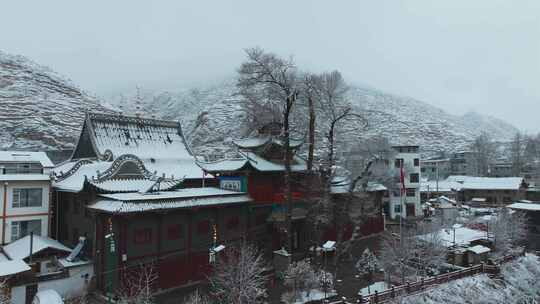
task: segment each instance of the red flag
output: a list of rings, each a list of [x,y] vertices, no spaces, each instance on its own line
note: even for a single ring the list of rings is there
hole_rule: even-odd
[[[401,195],[402,195],[406,193],[405,182],[405,177],[403,165],[404,160],[402,158],[400,161],[400,187]]]

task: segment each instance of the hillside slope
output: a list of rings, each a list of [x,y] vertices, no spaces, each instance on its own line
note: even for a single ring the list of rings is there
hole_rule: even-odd
[[[67,149],[73,147],[80,131],[85,111],[108,111],[98,101],[81,90],[68,80],[46,67],[39,65],[24,57],[11,55],[0,51],[0,149],[44,149],[48,150]]]
[[[94,97],[84,92],[70,81],[46,67],[41,66],[22,56],[15,56],[0,52],[0,149],[69,149],[75,144],[85,111],[111,111]],[[499,141],[509,141],[517,129],[500,120],[473,113],[462,116],[452,115],[421,101],[385,93],[375,89],[352,86],[347,96],[355,108],[355,112],[363,114],[369,122],[368,129],[362,129],[359,123],[352,122],[344,126],[350,132],[340,132],[339,141],[347,143],[356,142],[358,137],[381,135],[388,137],[395,143],[415,143],[421,145],[425,154],[434,154],[438,151],[455,151],[464,149],[481,132],[487,132]],[[143,108],[147,114],[162,118],[181,121],[184,131],[195,151],[205,154],[223,154],[230,150],[230,140],[247,135],[248,130],[242,124],[244,115],[240,97],[236,95],[234,80],[205,87],[180,90],[175,92],[142,91]],[[136,93],[128,93],[110,98],[111,103],[120,108],[127,114],[134,113]]]
[[[515,127],[500,120],[474,113],[470,113],[463,116],[452,115],[438,108],[417,100],[384,93],[378,90],[359,87],[351,87],[348,98],[354,106],[357,113],[361,113],[367,118],[369,125],[367,129],[362,129],[359,123],[350,123],[344,127],[349,131],[339,139],[343,142],[354,142],[356,137],[367,137],[377,135],[388,137],[394,144],[407,143],[415,143],[422,146],[422,151],[427,155],[433,155],[440,151],[456,151],[466,149],[472,140],[482,132],[488,132],[497,141],[509,141],[517,131]],[[217,146],[219,151],[226,151],[231,138],[244,136],[247,131],[241,124],[243,116],[240,97],[236,95],[233,81],[202,88],[185,90],[176,92],[146,92],[143,96],[145,111],[149,114],[168,119],[180,120],[195,149],[199,152],[208,153]],[[120,104],[128,111],[133,111],[133,104],[128,101],[134,99],[133,94],[113,97],[111,103]]]

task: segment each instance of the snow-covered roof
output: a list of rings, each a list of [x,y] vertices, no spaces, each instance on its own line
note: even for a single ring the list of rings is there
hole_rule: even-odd
[[[540,211],[540,203],[525,203],[517,202],[519,203],[514,203],[507,206],[507,208],[513,209],[515,210],[534,211]]]
[[[457,182],[462,184],[462,189],[477,190],[519,190],[523,182],[523,178],[519,177],[483,177],[461,176],[449,176],[445,181]]]
[[[454,231],[455,229],[455,244],[458,246],[467,245],[474,241],[486,238],[486,233],[482,231],[472,229],[465,227],[458,227],[460,228],[452,229],[442,229],[437,232],[438,236],[444,244],[448,247],[452,246],[454,243]],[[431,239],[430,234],[418,236],[419,238],[428,241]]]
[[[236,146],[243,149],[252,149],[263,146],[269,144],[276,144],[282,146],[284,145],[283,141],[279,139],[274,136],[261,136],[257,137],[253,137],[232,141]],[[290,148],[297,148],[303,144],[303,140],[298,140],[290,139]]]
[[[61,178],[53,182],[53,187],[65,191],[78,192],[82,190],[86,179],[91,179],[98,176],[98,172],[104,172],[112,166],[112,162],[102,161],[94,160],[96,161],[87,160],[82,161],[73,161],[62,164],[53,169],[54,174],[60,176]]]
[[[16,151],[0,151],[0,162],[37,162],[41,164],[45,168],[49,168],[54,166],[54,165],[46,154],[45,152],[38,152]]]
[[[218,205],[222,205],[246,203],[252,200],[247,194],[240,192],[230,191],[217,188],[186,188],[173,191],[150,193],[152,194],[133,193],[102,194],[98,200],[87,208],[98,211],[110,213],[129,213],[150,211],[199,207]]]
[[[159,192],[147,194],[139,193],[127,193],[105,194],[101,194],[100,197],[108,198],[113,200],[128,201],[138,201],[161,200],[179,199],[199,197],[206,197],[234,195],[244,194],[244,193],[217,188],[211,187],[206,187],[204,188],[188,188],[180,189],[173,191]]]
[[[335,178],[331,186],[331,193],[334,194],[343,194],[348,193],[350,185],[350,182],[348,178]],[[386,191],[387,187],[379,183],[373,182],[368,182],[368,184],[366,190],[367,192]],[[362,184],[357,184],[356,187],[355,191],[361,191]]]
[[[0,261],[0,277],[3,277],[20,273],[31,270],[31,268],[23,261],[19,259],[15,260],[5,261]]]
[[[265,172],[284,171],[285,169],[283,164],[271,162],[252,152],[243,152],[241,158],[235,159],[220,160],[220,161],[204,163],[200,162],[199,164],[205,171],[212,172],[234,171],[242,169],[248,165],[259,171]],[[291,170],[297,172],[301,172],[307,170],[306,161],[298,156],[294,156],[292,161]]]
[[[163,175],[189,179],[202,178],[203,170],[196,164],[196,160],[185,140],[179,123],[174,121],[167,121],[137,117],[92,113],[88,113],[85,120],[79,141],[72,156],[72,161],[88,159],[98,159],[110,162],[128,155],[138,158],[149,172],[156,173],[157,177]]]
[[[143,192],[157,184],[156,180],[144,179],[116,179],[114,180],[108,180],[101,182],[94,181],[90,180],[89,183],[98,189],[103,192],[114,192],[118,193],[123,192]],[[181,184],[181,180],[165,180],[159,183],[159,190],[166,190],[171,189]]]
[[[336,242],[334,241],[329,241],[331,240],[327,241],[322,245],[322,248],[326,251],[335,249],[335,246]]]
[[[4,252],[10,259],[14,260],[18,259],[22,260],[30,256],[30,235],[28,235],[11,243],[3,247]],[[64,251],[68,253],[72,251],[71,249],[65,246],[57,241],[50,238],[37,235],[34,235],[33,238],[32,250],[32,254],[35,254],[41,251],[49,248],[61,251]]]
[[[0,181],[50,181],[51,177],[49,175],[43,174],[0,174]]]
[[[202,178],[202,169],[193,162],[181,160],[161,160],[159,159],[145,162],[132,155],[126,155],[117,159],[113,162],[97,160],[80,160],[67,162],[53,169],[56,178],[52,185],[59,190],[73,192],[80,192],[83,188],[86,182],[106,192],[128,192],[143,191],[147,189],[161,177],[166,177],[160,185],[162,190],[173,188],[184,178]],[[140,178],[120,178],[108,179],[100,178],[104,173],[110,171],[113,176],[115,170],[119,170],[122,162],[127,161],[128,157],[130,161],[141,166],[139,174]]]
[[[461,190],[463,186],[462,184],[454,181],[445,180],[437,181],[432,180],[430,181],[421,181],[421,192],[453,192]]]
[[[480,245],[477,245],[467,248],[467,250],[472,252],[476,254],[481,254],[486,253],[491,251],[491,249],[487,247]]]
[[[85,260],[77,259],[76,261],[72,261],[72,262],[66,260],[66,258],[60,258],[62,259],[58,259],[58,263],[63,267],[67,268],[85,265],[91,264],[93,262],[90,260]]]
[[[474,197],[476,198],[472,198],[471,201],[474,202],[486,202],[487,200],[486,198],[482,198]]]
[[[92,129],[95,136],[95,146],[100,154],[105,154],[105,150],[110,150],[114,157],[126,154],[132,154],[137,156],[142,159],[158,158],[165,159],[188,159],[193,157],[186,144],[184,139],[178,122],[125,116],[90,113],[89,117]]]
[[[456,201],[445,196],[440,196],[438,199],[439,202],[441,203],[445,202],[450,204],[454,204],[458,203]]]

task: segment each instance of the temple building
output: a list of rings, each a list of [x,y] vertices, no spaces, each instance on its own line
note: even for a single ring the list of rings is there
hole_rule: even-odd
[[[143,264],[152,264],[158,276],[156,290],[163,290],[202,280],[209,269],[210,253],[215,246],[238,243],[245,235],[247,205],[252,199],[244,192],[219,189],[215,178],[206,178],[203,170],[197,165],[195,157],[188,146],[179,123],[175,122],[118,115],[87,113],[78,142],[70,159],[54,169],[54,181],[52,234],[61,242],[67,245],[74,245],[84,241],[83,253],[93,258],[98,289],[105,293],[114,293],[121,289],[127,275],[137,270]]]
[[[209,162],[198,163],[205,171],[215,176],[219,180],[220,188],[236,191],[247,192],[253,201],[248,204],[248,237],[262,249],[271,250],[276,250],[287,246],[286,207],[284,175],[285,170],[284,159],[285,152],[284,144],[278,133],[262,129],[255,137],[233,141],[238,150],[238,158]],[[292,213],[292,250],[304,249],[307,244],[307,231],[304,226],[308,208],[308,204],[306,192],[309,187],[306,183],[307,168],[305,160],[296,155],[295,151],[301,146],[302,141],[290,140],[290,146],[293,150],[291,161],[291,188],[293,204]]]

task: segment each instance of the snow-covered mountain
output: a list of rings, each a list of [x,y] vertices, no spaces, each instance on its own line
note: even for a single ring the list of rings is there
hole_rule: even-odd
[[[85,111],[109,111],[110,107],[82,90],[70,81],[46,67],[41,66],[22,56],[15,56],[0,52],[0,149],[69,149],[75,144]],[[344,127],[350,132],[340,132],[342,142],[352,142],[358,137],[381,135],[388,137],[395,143],[412,142],[421,145],[424,152],[432,154],[438,151],[454,151],[464,149],[472,139],[483,131],[487,132],[499,141],[508,141],[517,132],[516,128],[500,120],[474,113],[461,116],[452,115],[421,101],[385,93],[376,89],[354,86],[349,90],[349,98],[357,113],[363,114],[369,122],[369,127],[363,131],[359,123],[350,123]],[[196,151],[205,154],[221,154],[229,150],[231,140],[245,135],[248,131],[242,126],[243,114],[240,96],[235,95],[236,89],[233,80],[204,87],[184,89],[173,92],[140,91],[143,107],[148,116],[152,115],[161,118],[181,121],[185,133]],[[121,95],[112,96],[109,101],[127,114],[134,113],[136,94],[134,90]]]
[[[357,113],[361,113],[367,118],[369,125],[367,129],[362,129],[359,123],[351,123],[344,128],[349,131],[343,141],[354,141],[354,137],[366,137],[381,135],[389,138],[394,144],[409,143],[419,144],[425,154],[432,155],[440,151],[450,152],[466,149],[472,140],[483,131],[489,133],[495,140],[503,142],[509,141],[518,130],[513,126],[498,119],[474,113],[459,116],[450,114],[438,108],[421,101],[385,93],[376,89],[354,86],[349,90],[348,97]],[[176,92],[143,92],[142,97],[145,111],[149,114],[168,119],[180,120],[196,151],[207,153],[218,147],[218,151],[225,151],[231,138],[241,137],[247,132],[242,125],[243,115],[240,96],[235,95],[235,82],[231,81],[202,88],[184,90]],[[133,111],[134,93],[124,95],[118,95],[112,98],[111,103],[120,105],[127,111]]]
[[[108,110],[93,97],[84,92],[68,80],[46,67],[40,65],[22,56],[15,56],[0,51],[0,149],[68,149],[73,147],[80,131],[85,111],[104,111]]]

